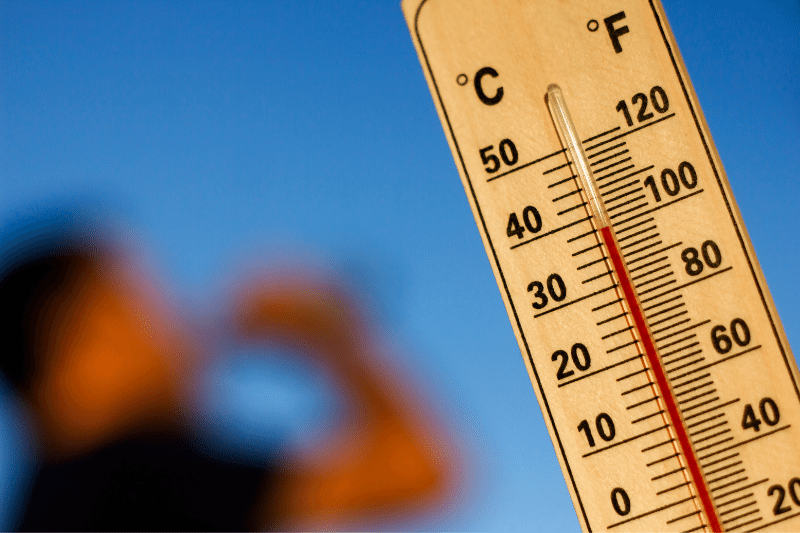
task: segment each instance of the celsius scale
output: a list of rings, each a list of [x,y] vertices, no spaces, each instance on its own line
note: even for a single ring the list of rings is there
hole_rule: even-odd
[[[403,0],[406,18],[580,520],[585,531],[800,531],[800,375],[663,10],[657,0]]]

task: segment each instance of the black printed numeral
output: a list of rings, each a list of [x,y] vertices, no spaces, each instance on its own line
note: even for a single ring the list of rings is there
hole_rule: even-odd
[[[581,343],[575,343],[571,349],[571,361],[578,370],[585,371],[589,369],[591,365],[591,358],[585,345]],[[560,364],[557,373],[557,379],[559,380],[567,378],[575,374],[575,370],[568,369],[570,358],[566,351],[562,350],[557,350],[552,356],[551,360],[555,362],[560,360]]]
[[[598,435],[605,441],[609,442],[614,439],[616,433],[613,421],[609,415],[605,413],[601,413],[596,417],[595,424]],[[595,442],[589,422],[584,419],[578,426],[577,428],[579,432],[584,432],[590,447],[595,447]]]
[[[650,92],[650,101],[654,109],[659,113],[664,114],[669,108],[669,101],[665,91],[659,86],[654,86]],[[643,93],[638,93],[632,97],[631,102],[634,106],[638,104],[639,108],[636,118],[639,123],[653,118],[654,114],[647,111],[648,103],[648,97]],[[617,105],[616,110],[623,113],[628,126],[633,126],[633,121],[625,100],[621,100]]]
[[[722,256],[718,246],[713,240],[708,240],[702,243],[699,251],[693,247],[685,248],[681,254],[681,258],[685,264],[685,271],[691,276],[696,276],[702,273],[704,269],[704,264],[711,268],[716,268],[720,266],[722,262]],[[702,255],[702,261],[699,259]]]
[[[768,496],[771,496],[777,493],[777,498],[773,510],[773,514],[776,516],[790,511],[791,507],[784,504],[787,491],[783,486],[775,484],[768,489]],[[790,480],[788,484],[788,492],[791,499],[796,505],[800,506],[800,478],[795,477]]]
[[[614,488],[611,493],[611,500],[612,506],[617,514],[621,516],[625,516],[630,513],[631,506],[630,499],[625,490],[621,488]]]
[[[741,425],[743,429],[752,429],[758,433],[762,420],[769,426],[773,426],[777,425],[780,419],[780,413],[777,404],[771,398],[767,397],[761,400],[759,404],[759,409],[760,419],[756,414],[754,409],[751,404],[747,404],[744,409]]]
[[[479,150],[480,157],[485,167],[486,172],[490,174],[497,172],[501,167],[501,159],[504,164],[508,166],[512,166],[518,162],[519,158],[518,152],[514,143],[509,139],[503,139],[499,144],[498,150],[499,157],[493,153],[494,144]]]
[[[566,297],[567,293],[566,287],[562,278],[557,274],[551,274],[546,281],[547,294],[545,291],[545,285],[538,281],[534,281],[529,284],[527,288],[527,292],[532,292],[537,301],[532,303],[533,308],[538,310],[546,307],[549,301],[548,294],[550,298],[557,302],[563,301]]]
[[[725,326],[718,325],[713,327],[711,331],[711,341],[715,351],[720,354],[726,354],[732,349],[734,341],[738,346],[743,347],[749,344],[751,339],[750,331],[745,321],[740,318],[734,318],[730,324],[730,336],[726,334],[727,330]]]
[[[661,171],[661,188],[665,191],[667,195],[673,197],[679,194],[682,185],[687,189],[693,189],[697,186],[698,182],[697,174],[693,166],[689,162],[683,161],[678,167],[678,173],[668,168]],[[662,198],[657,183],[652,175],[647,177],[643,183],[645,186],[649,186],[656,202],[660,202]]]
[[[542,220],[540,214],[536,208],[532,206],[528,206],[523,209],[521,218],[523,223],[521,225],[517,213],[511,213],[509,217],[507,228],[507,237],[515,237],[522,239],[526,230],[534,234],[539,232],[542,228]]]

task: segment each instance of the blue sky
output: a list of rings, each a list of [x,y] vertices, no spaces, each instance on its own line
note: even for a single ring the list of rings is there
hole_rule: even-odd
[[[187,309],[210,310],[237,271],[299,260],[351,278],[403,348],[404,363],[435,393],[439,407],[472,454],[479,472],[457,514],[428,524],[441,529],[578,529],[578,524],[531,386],[397,0],[286,2],[0,2],[0,222],[64,201],[91,205],[121,225],[130,239],[145,250],[160,281]],[[791,1],[723,1],[664,0],[665,8],[791,343],[800,341],[800,304],[797,300],[798,222],[800,187],[800,5]]]

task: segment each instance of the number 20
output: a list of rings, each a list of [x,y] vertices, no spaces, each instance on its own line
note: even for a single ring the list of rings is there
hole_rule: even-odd
[[[581,343],[575,343],[571,349],[571,359],[576,368],[582,371],[588,370],[591,365],[591,358],[587,347]],[[567,368],[569,364],[569,356],[565,350],[558,350],[552,354],[551,360],[554,362],[560,360],[560,365],[556,376],[558,380],[565,379],[575,374],[575,371]]]
[[[773,513],[775,516],[791,511],[791,507],[783,505],[787,490],[780,485],[773,485],[768,490],[768,496],[771,496],[777,492],[777,498],[773,508]],[[788,490],[790,498],[796,505],[800,505],[800,495],[797,493],[800,492],[800,478],[792,478],[788,484]]]

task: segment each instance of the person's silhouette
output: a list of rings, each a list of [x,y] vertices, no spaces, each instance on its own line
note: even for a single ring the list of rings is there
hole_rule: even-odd
[[[376,519],[440,503],[453,472],[452,450],[434,425],[399,401],[397,393],[409,387],[378,378],[367,362],[376,347],[370,340],[369,328],[355,304],[339,286],[303,272],[281,278],[259,278],[244,284],[232,305],[232,333],[249,342],[285,343],[306,356],[321,358],[356,403],[325,454],[312,467],[289,456],[281,463],[252,466],[210,455],[199,448],[190,423],[186,386],[208,360],[181,319],[173,314],[147,276],[120,252],[87,233],[63,226],[30,232],[23,230],[6,252],[0,270],[0,335],[4,344],[0,369],[34,412],[39,441],[38,466],[17,527],[24,530],[230,530],[333,526],[366,516]]]

